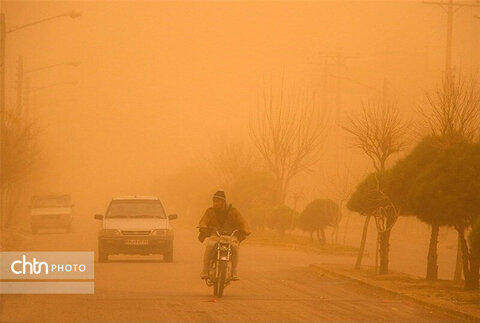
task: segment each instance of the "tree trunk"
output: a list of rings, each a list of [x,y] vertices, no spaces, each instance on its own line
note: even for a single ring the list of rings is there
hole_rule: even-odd
[[[391,229],[383,232],[379,232],[380,237],[380,259],[379,274],[388,274],[389,256],[389,241]]]
[[[348,230],[348,226],[350,217],[347,213],[346,217],[344,233],[343,241],[343,245],[346,245],[346,237]]]
[[[318,229],[316,232],[317,239],[321,245],[324,245],[326,241],[324,240],[326,240],[325,235],[325,233],[323,229]]]
[[[332,244],[334,244],[338,245],[338,238],[339,226],[337,223],[337,225],[333,227],[332,236]]]
[[[437,252],[438,239],[439,231],[439,225],[431,225],[431,235],[428,254],[427,259],[427,267],[426,280],[432,281],[436,281],[438,278]]]
[[[365,247],[368,230],[368,226],[370,221],[370,215],[367,215],[365,220],[363,230],[361,242],[355,265],[355,269],[358,270],[360,269],[363,256]]]
[[[454,276],[454,282],[459,283],[461,282],[462,276],[462,251],[461,242],[460,233],[458,233],[457,246],[457,253],[455,269]]]
[[[12,185],[9,190],[8,199],[7,204],[6,202],[7,209],[5,223],[5,228],[10,227],[12,224],[15,217],[18,205],[21,195],[22,190],[22,186],[18,184],[19,185]]]
[[[313,243],[314,242],[313,239],[313,231],[310,231],[310,242]]]
[[[480,258],[473,255],[471,255],[470,262],[470,269],[471,283],[472,289],[477,290],[479,289],[479,278],[480,262]]]
[[[469,290],[473,288],[472,277],[469,266],[470,260],[467,243],[465,238],[464,235],[464,228],[462,228],[458,230],[461,247],[462,253],[462,261],[463,269],[465,280],[465,289]]]
[[[1,193],[1,203],[2,211],[0,221],[1,221],[0,228],[2,230],[4,229],[6,225],[6,221],[8,218],[7,212],[8,208],[7,209],[8,199],[8,190],[6,186],[7,185],[4,185]]]
[[[319,230],[321,234],[321,242],[319,242],[323,245],[327,244],[326,243],[326,239],[325,232],[323,228],[319,229]]]

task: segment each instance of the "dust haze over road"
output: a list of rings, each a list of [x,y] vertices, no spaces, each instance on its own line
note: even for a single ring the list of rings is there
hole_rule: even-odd
[[[3,1],[7,26],[12,27],[74,9],[83,11],[83,15],[77,19],[64,18],[9,34],[6,53],[7,107],[15,106],[18,56],[23,56],[25,70],[68,61],[80,61],[79,67],[62,66],[29,74],[31,91],[28,114],[38,127],[39,160],[27,189],[30,194],[64,190],[83,203],[95,199],[99,208],[105,199],[124,194],[159,194],[153,182],[190,166],[199,166],[210,170],[209,155],[217,142],[233,140],[248,142],[251,113],[257,106],[266,81],[284,78],[287,84],[315,92],[323,112],[329,117],[337,113],[342,118],[361,107],[362,100],[379,94],[383,88],[398,101],[400,109],[409,117],[420,103],[425,90],[441,77],[444,57],[444,17],[439,8],[404,1],[272,3],[262,2],[217,3],[213,2],[187,3],[183,2],[34,2]],[[364,175],[371,167],[369,161],[346,142],[343,129],[335,126],[326,136],[319,167],[313,167],[309,176],[301,175],[294,189],[305,191],[306,199],[333,193],[326,180],[348,166],[354,177]],[[468,73],[478,68],[480,45],[476,38],[478,23],[472,19],[474,8],[463,8],[456,15],[453,61]],[[346,56],[344,64],[339,65],[335,57],[340,54]],[[96,194],[90,194],[90,183],[95,183]],[[74,86],[63,83],[72,81],[78,82]],[[341,155],[333,148],[340,145]]]
[[[2,1],[0,9],[5,14],[6,30],[74,9],[83,14],[73,19],[66,15],[7,34],[5,61],[5,108],[22,125],[32,126],[32,159],[18,161],[18,180],[9,187],[8,229],[26,240],[17,244],[31,251],[94,251],[97,262],[99,221],[94,221],[94,214],[103,213],[113,196],[159,196],[169,213],[178,213],[179,220],[171,222],[175,230],[173,263],[164,262],[161,256],[111,256],[108,263],[95,262],[95,295],[1,295],[0,322],[346,322],[424,322],[461,321],[446,314],[360,284],[316,271],[309,265],[330,262],[354,265],[353,256],[327,255],[245,242],[240,246],[240,281],[229,284],[222,299],[213,298],[211,289],[199,278],[204,248],[198,241],[195,227],[217,188],[224,188],[228,199],[251,222],[254,232],[274,232],[265,223],[267,209],[285,205],[299,212],[314,199],[333,199],[340,205],[340,238],[337,247],[358,247],[364,218],[346,209],[346,201],[362,178],[373,169],[370,160],[358,149],[353,149],[343,126],[348,117],[361,110],[366,99],[394,100],[401,115],[416,127],[417,108],[424,103],[426,92],[444,76],[445,28],[446,17],[439,8],[412,1],[358,1],[264,2],[91,1]],[[268,93],[274,102],[283,102],[283,83],[286,96],[299,107],[311,94],[314,119],[300,111],[298,130],[311,120],[312,129],[321,129],[313,160],[286,182],[283,198],[278,198],[279,179],[272,179],[272,167],[259,151],[252,128],[269,112]],[[424,274],[430,226],[413,217],[400,218],[391,234],[390,268],[419,276]],[[469,75],[480,72],[480,26],[475,7],[464,7],[456,13],[452,60],[455,70]],[[33,195],[70,194],[74,205],[72,233],[49,231],[32,235],[30,202]],[[439,279],[453,276],[458,234],[450,227],[440,227]],[[377,242],[371,229],[363,265],[374,265]],[[409,150],[405,150],[387,161],[388,168]],[[327,242],[333,244],[328,227]],[[416,133],[406,139],[414,143]],[[288,227],[296,235],[301,229]]]
[[[458,319],[377,290],[373,290],[358,283],[327,275],[309,268],[309,264],[324,262],[326,256],[273,247],[246,245],[241,247],[240,281],[231,283],[226,289],[224,299],[214,299],[211,290],[199,278],[203,246],[196,239],[196,232],[179,222],[176,226],[175,263],[164,263],[161,257],[114,256],[109,263],[95,263],[95,295],[8,295],[3,297],[3,312],[0,318],[1,322],[81,322],[307,322],[320,321],[353,322],[450,322]],[[95,225],[83,226],[92,230],[68,234],[51,232],[37,235],[31,240],[32,250],[91,250],[96,248]]]

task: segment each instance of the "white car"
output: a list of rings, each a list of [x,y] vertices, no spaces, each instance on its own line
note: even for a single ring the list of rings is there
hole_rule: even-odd
[[[72,213],[73,203],[72,205],[70,195],[66,195],[51,195],[33,196],[31,204],[31,229],[34,234],[43,229],[62,228],[69,232],[71,231]]]
[[[108,261],[108,256],[115,254],[138,254],[142,255],[157,254],[162,254],[165,262],[173,262],[173,246],[174,234],[169,221],[177,218],[177,214],[172,214],[167,216],[163,205],[158,197],[144,196],[130,196],[126,197],[118,197],[111,200],[105,215],[99,214],[95,214],[95,219],[102,220],[102,228],[99,232],[98,237],[98,255],[100,263]]]

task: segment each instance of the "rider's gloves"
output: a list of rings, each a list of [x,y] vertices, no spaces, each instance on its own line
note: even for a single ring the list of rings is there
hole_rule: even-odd
[[[203,243],[207,236],[203,233],[201,231],[198,236],[198,240],[202,243]]]
[[[199,241],[203,243],[205,239],[209,236],[208,231],[208,229],[204,228],[200,228],[199,230],[200,232],[198,236]]]

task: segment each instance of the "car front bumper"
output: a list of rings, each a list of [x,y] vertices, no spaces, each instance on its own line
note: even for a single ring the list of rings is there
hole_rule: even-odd
[[[121,236],[115,237],[99,237],[99,251],[111,254],[158,254],[171,251],[173,244],[173,239],[168,239],[159,237],[147,236],[134,236],[136,237],[129,236],[127,237]]]
[[[44,216],[36,215],[31,217],[31,226],[37,228],[62,228],[70,226],[71,222],[71,216],[67,215],[62,215]]]

